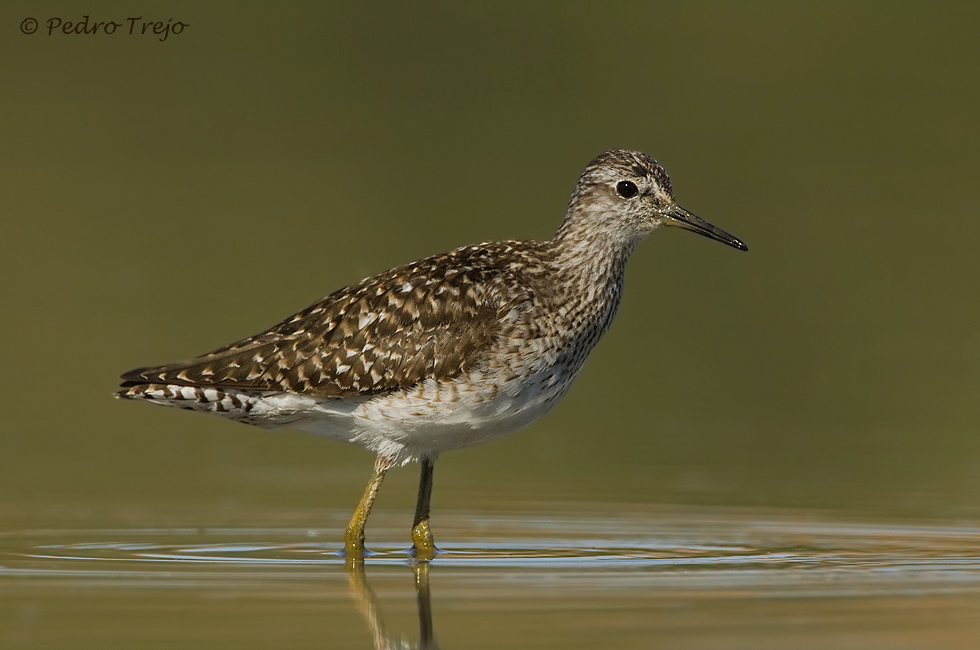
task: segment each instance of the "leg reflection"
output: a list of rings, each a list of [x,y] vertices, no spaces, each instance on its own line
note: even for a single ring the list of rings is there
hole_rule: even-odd
[[[348,564],[351,593],[373,636],[374,645],[377,650],[411,649],[416,650],[439,650],[434,635],[429,584],[429,564],[425,562],[417,562],[413,566],[417,598],[419,621],[419,642],[415,644],[409,642],[401,635],[391,636],[385,628],[379,601],[367,581],[363,563]]]
[[[424,562],[414,563],[415,580],[417,596],[420,636],[420,642],[419,646],[421,650],[438,649],[435,640],[432,619],[431,600],[429,588],[429,562]]]

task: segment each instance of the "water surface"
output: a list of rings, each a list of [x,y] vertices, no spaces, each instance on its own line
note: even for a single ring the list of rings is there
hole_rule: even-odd
[[[315,647],[324,648],[419,647],[463,648],[710,647],[900,647],[904,648],[973,647],[980,636],[980,527],[954,522],[869,522],[777,513],[672,510],[655,517],[440,517],[443,552],[429,565],[416,565],[405,547],[407,537],[383,513],[368,532],[376,541],[362,571],[349,571],[340,552],[341,529],[226,528],[23,530],[0,535],[0,639],[5,647]]]

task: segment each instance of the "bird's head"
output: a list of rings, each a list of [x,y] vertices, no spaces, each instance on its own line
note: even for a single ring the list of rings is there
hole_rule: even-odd
[[[689,212],[675,202],[669,177],[661,165],[654,159],[640,152],[613,150],[600,155],[588,165],[579,180],[570,202],[568,214],[558,235],[574,233],[579,238],[600,234],[631,246],[660,226],[676,226],[711,238],[742,250],[748,249],[740,240]]]

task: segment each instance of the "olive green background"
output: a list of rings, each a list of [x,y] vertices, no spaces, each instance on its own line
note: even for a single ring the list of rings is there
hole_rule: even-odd
[[[840,510],[861,514],[975,518],[980,516],[980,349],[978,177],[980,10],[974,3],[823,2],[489,3],[114,3],[7,2],[0,6],[2,267],[0,509],[7,526],[261,523],[272,509],[315,527],[320,510],[352,508],[370,471],[369,453],[301,434],[275,434],[210,417],[112,400],[117,375],[132,367],[190,356],[259,331],[347,283],[415,258],[486,239],[551,237],[582,167],[606,148],[635,148],[655,156],[669,171],[679,203],[748,243],[747,254],[678,230],[656,233],[633,254],[621,311],[565,401],[553,413],[507,440],[442,456],[436,468],[434,526],[440,513],[683,504]],[[415,470],[392,472],[377,507],[411,517]],[[124,22],[114,35],[46,35],[46,19],[79,20]],[[189,24],[166,38],[126,34],[129,16]],[[36,34],[20,32],[27,16],[41,22]]]

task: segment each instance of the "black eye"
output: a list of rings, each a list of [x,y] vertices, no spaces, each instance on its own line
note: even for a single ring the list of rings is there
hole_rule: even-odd
[[[632,198],[638,194],[638,189],[635,183],[623,180],[617,183],[616,190],[619,195],[624,198]]]

